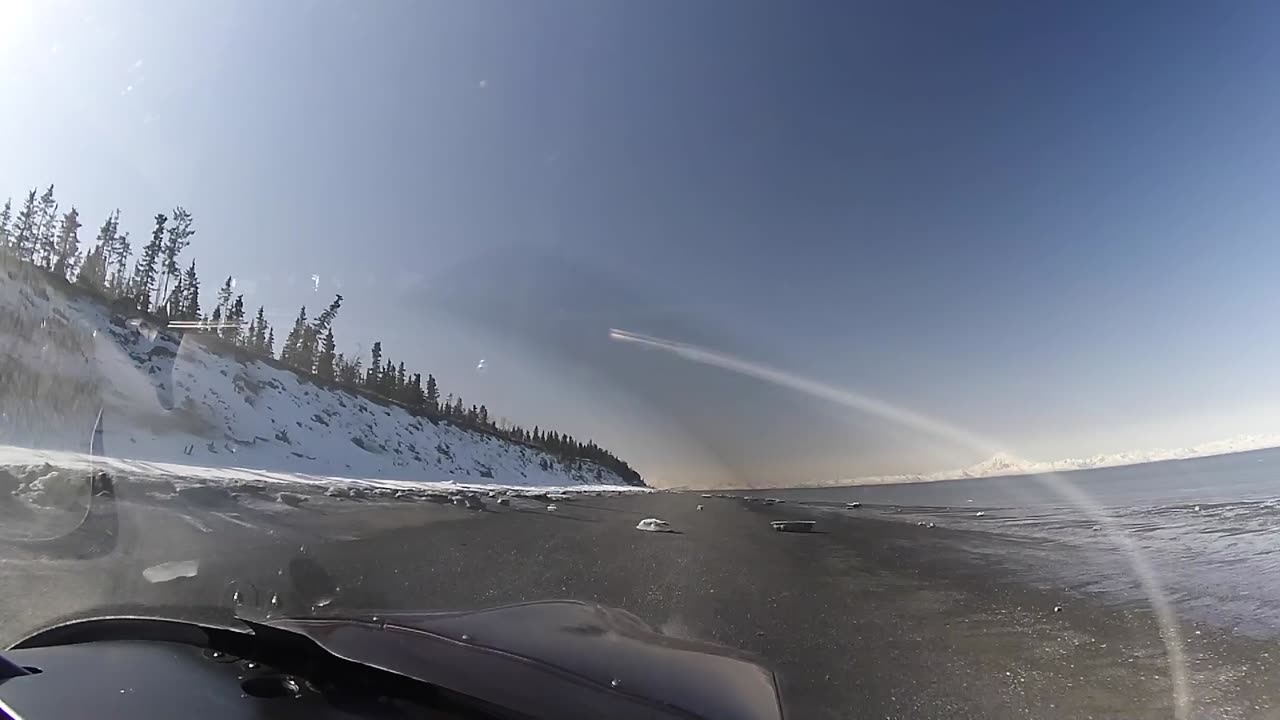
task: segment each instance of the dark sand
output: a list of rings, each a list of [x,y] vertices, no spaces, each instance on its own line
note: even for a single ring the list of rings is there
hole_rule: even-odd
[[[301,551],[322,565],[342,590],[323,611],[466,608],[552,598],[591,600],[630,611],[669,634],[711,641],[755,653],[778,674],[790,718],[1031,717],[1035,718],[1174,717],[1174,695],[1164,646],[1150,610],[1144,607],[1111,607],[1052,588],[1030,588],[1011,571],[959,549],[979,541],[999,552],[1017,553],[1019,543],[996,535],[974,539],[976,533],[809,511],[792,505],[765,506],[689,495],[660,494],[640,497],[587,497],[558,504],[555,514],[531,499],[479,512],[425,503],[316,501],[271,520],[242,506],[229,514],[240,523],[210,523],[202,530],[161,518],[162,511],[136,509],[126,553],[109,572],[10,571],[0,603],[0,616],[22,619],[5,625],[5,640],[51,613],[55,603],[32,609],[30,590],[61,594],[93,586],[99,598],[120,603],[212,603],[226,596],[230,578],[257,589],[262,602],[277,592],[286,606],[293,600],[283,568]],[[1271,701],[1280,699],[1280,682],[1267,644],[1190,626],[1183,628],[1192,683],[1190,717],[1274,717]],[[200,557],[199,577],[154,586],[139,579],[140,569],[151,562]],[[776,533],[769,520],[816,516],[820,533]],[[639,519],[654,516],[671,522],[678,534],[643,533],[634,529]]]

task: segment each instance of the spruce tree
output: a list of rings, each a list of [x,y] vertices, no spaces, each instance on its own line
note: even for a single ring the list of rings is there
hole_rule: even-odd
[[[34,251],[38,223],[37,190],[33,188],[28,194],[22,209],[19,213],[14,224],[12,249],[15,255],[22,260],[30,260]]]
[[[112,273],[108,283],[110,292],[117,297],[122,297],[128,294],[129,288],[129,280],[127,274],[127,267],[131,254],[131,247],[129,239],[129,232],[115,235],[112,241],[111,255],[114,265]],[[116,222],[113,226],[118,228],[118,210]]]
[[[51,268],[53,252],[55,241],[57,217],[57,204],[53,195],[54,186],[51,184],[41,196],[39,202],[34,242],[31,259],[38,265],[47,269]]]
[[[252,351],[256,349],[257,345],[256,341],[258,330],[257,320],[255,318],[250,320],[247,327],[242,331],[240,341],[242,346]]]
[[[55,262],[58,224],[58,204],[52,198],[51,194],[47,193],[48,198],[42,197],[40,220],[37,233],[36,246],[33,257],[35,264],[44,269],[52,270]]]
[[[342,294],[338,294],[328,307],[316,318],[313,327],[316,331],[317,336],[322,336],[324,332],[328,329],[335,318],[340,308],[343,298]]]
[[[50,210],[57,205],[54,196],[54,185],[52,184],[40,195],[39,203],[40,213],[42,217],[48,215]]]
[[[382,348],[380,341],[375,341],[372,347],[371,354],[371,362],[365,382],[369,389],[375,390],[379,387],[381,370]]]
[[[218,292],[217,299],[217,306],[223,310],[223,316],[225,317],[230,308],[233,290],[235,286],[235,282],[232,276],[228,276]]]
[[[131,253],[127,232],[123,235],[119,234],[119,209],[111,212],[100,228],[96,241],[97,246],[102,250],[103,269],[100,290],[109,294],[118,296],[124,293],[127,274],[127,266]]]
[[[250,342],[251,349],[257,352],[261,353],[265,351],[266,339],[266,324],[264,312],[264,307],[260,306],[255,317],[252,336]]]
[[[182,283],[184,295],[182,302],[182,319],[190,321],[199,321],[201,314],[201,310],[199,298],[199,280],[197,274],[194,258],[183,276]]]
[[[183,285],[184,277],[180,274],[168,297],[163,309],[165,316],[171,320],[179,320],[183,319],[185,311],[184,303],[186,296],[186,292]]]
[[[433,375],[429,374],[427,380],[425,392],[425,401],[428,407],[434,410],[438,410],[439,402],[439,393],[437,384]]]
[[[296,358],[294,364],[296,368],[308,373],[314,373],[316,357],[316,345],[312,331],[309,327],[304,326],[301,331],[301,337],[296,349]]]
[[[222,336],[233,343],[240,343],[242,334],[242,326],[244,318],[244,310],[243,295],[237,295],[230,308],[226,316],[227,323]]]
[[[274,327],[268,327],[268,334],[266,344],[263,351],[263,354],[270,358],[274,358]]]
[[[167,234],[161,253],[161,281],[156,301],[167,294],[171,280],[175,282],[181,272],[176,259],[190,243],[189,239],[194,233],[192,227],[193,219],[190,213],[184,208],[180,206],[173,210],[173,224],[169,226]]]
[[[298,353],[298,347],[306,326],[306,309],[304,305],[300,310],[292,329],[286,337],[280,353],[280,360],[285,363],[292,365],[294,364]]]
[[[47,270],[52,270],[56,259],[56,246],[58,238],[59,219],[58,214],[59,206],[56,202],[50,210],[50,215],[43,218],[39,230],[35,260],[37,265]]]
[[[343,299],[342,295],[338,294],[330,304],[307,329],[302,341],[303,349],[302,355],[310,359],[312,363],[318,363],[321,350],[319,346],[323,338],[328,331],[339,310]],[[318,365],[314,367],[308,366],[306,370],[319,373]],[[332,377],[332,369],[329,376]]]
[[[116,246],[116,219],[118,214],[118,210],[109,215],[100,228],[93,247],[90,253],[93,259],[86,273],[82,267],[81,277],[78,281],[82,284],[105,293],[109,288],[109,280],[114,264],[113,252]],[[86,263],[90,263],[90,258],[86,256]]]
[[[326,331],[319,354],[317,358],[317,368],[316,373],[319,377],[330,380],[334,379],[335,346],[335,342],[332,330],[331,328]]]
[[[73,206],[70,211],[63,216],[57,235],[53,265],[52,269],[55,275],[68,279],[75,273],[80,254],[78,232],[81,226],[78,216],[78,210]]]
[[[9,248],[11,239],[11,225],[13,217],[12,204],[11,198],[7,198],[0,212],[0,249],[5,249]]]
[[[102,291],[105,285],[106,277],[106,265],[104,259],[104,246],[98,245],[86,256],[79,270],[76,282],[82,286]]]
[[[132,291],[138,309],[147,313],[151,308],[153,303],[152,298],[153,291],[157,278],[157,267],[163,247],[163,241],[168,217],[161,213],[155,216],[155,226],[152,233],[151,239],[144,247],[135,266]]]

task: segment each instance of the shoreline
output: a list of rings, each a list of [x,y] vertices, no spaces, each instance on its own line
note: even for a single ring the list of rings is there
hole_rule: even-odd
[[[1030,716],[1175,717],[1176,701],[1167,645],[1149,601],[1117,600],[1034,576],[1015,559],[990,561],[993,555],[1020,553],[1028,544],[1043,549],[1054,543],[1006,535],[988,529],[943,527],[927,528],[894,519],[839,514],[795,504],[774,506],[748,505],[751,511],[764,515],[814,518],[845,540],[854,540],[864,548],[880,546],[868,555],[879,570],[888,565],[922,582],[909,595],[940,586],[954,601],[943,624],[944,634],[957,624],[978,635],[951,649],[957,657],[996,650],[996,661],[1021,666],[1029,684],[1018,692],[1031,701]],[[1215,623],[1178,617],[1174,624],[1187,681],[1183,689],[1186,717],[1255,717],[1261,710],[1274,708],[1280,684],[1276,679],[1280,665],[1272,658],[1274,642],[1249,636]],[[1090,704],[1061,712],[1082,698],[1081,693],[1090,697]],[[976,545],[986,550],[981,556],[970,551]]]

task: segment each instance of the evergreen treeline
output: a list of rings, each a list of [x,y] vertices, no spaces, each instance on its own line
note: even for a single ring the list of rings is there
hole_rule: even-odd
[[[126,301],[133,307],[186,330],[215,334],[224,340],[261,356],[277,359],[275,330],[268,321],[262,305],[248,322],[243,294],[236,294],[234,278],[228,276],[219,287],[212,310],[204,311],[200,300],[201,288],[195,261],[178,261],[196,233],[192,214],[181,206],[155,216],[148,240],[135,259],[128,232],[121,232],[119,209],[107,215],[88,250],[81,250],[79,232],[83,225],[75,205],[61,213],[52,184],[42,192],[34,187],[15,212],[11,198],[0,209],[0,251],[115,301]],[[642,484],[638,475],[626,463],[591,441],[536,426],[531,430],[495,419],[485,405],[466,404],[461,396],[442,395],[434,375],[408,371],[405,364],[383,356],[382,342],[373,343],[367,368],[362,359],[337,352],[332,324],[342,306],[343,296],[339,295],[313,320],[302,306],[280,349],[277,360],[298,372],[393,400],[416,412],[545,450],[570,463],[587,460],[614,471],[629,484]]]

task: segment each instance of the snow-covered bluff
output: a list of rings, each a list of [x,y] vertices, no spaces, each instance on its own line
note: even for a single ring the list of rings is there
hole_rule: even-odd
[[[235,476],[250,477],[256,469],[266,481],[286,476],[551,487],[590,485],[624,486],[627,482],[611,470],[586,461],[565,461],[542,450],[429,418],[332,386],[321,386],[286,370],[192,333],[173,333],[14,261],[0,259],[0,462],[13,464],[25,456],[44,462],[86,450],[98,407],[104,407],[106,452],[118,461],[135,461],[132,466],[209,477],[208,468],[236,468]]]

